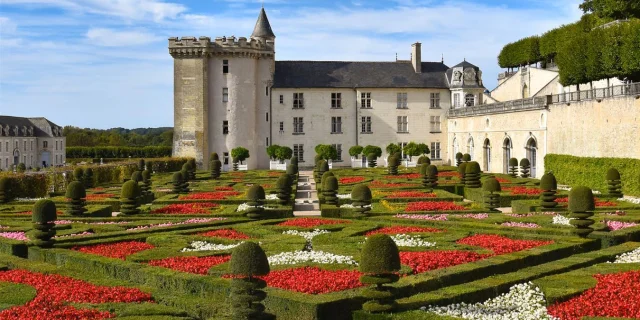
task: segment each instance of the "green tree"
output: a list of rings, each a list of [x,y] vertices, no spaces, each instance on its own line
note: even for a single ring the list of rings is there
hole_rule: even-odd
[[[636,0],[585,0],[580,6],[584,13],[592,13],[601,19],[612,20],[616,20],[634,18],[640,18],[640,1]]]
[[[278,145],[274,145],[276,144],[272,145],[271,145],[266,148],[266,151],[268,155],[271,160],[275,160],[276,158],[276,153],[279,148],[282,148]]]
[[[367,145],[363,150],[362,153],[366,156],[368,157],[370,154],[374,154],[377,157],[381,157],[382,155],[382,149],[379,147],[371,145]]]
[[[352,157],[358,158],[359,155],[362,154],[363,150],[363,147],[361,146],[355,145],[357,146],[352,146],[349,150],[349,155]]]
[[[338,156],[336,148],[331,145],[321,144],[320,144],[315,147],[316,154],[321,158],[325,160],[337,160]]]
[[[409,142],[408,144],[404,146],[403,151],[405,155],[409,156],[409,160],[411,161],[413,156],[419,156],[423,154],[421,149],[419,149],[418,144],[417,144],[413,142]]]
[[[402,149],[401,148],[398,144],[394,143],[389,143],[391,144],[387,145],[385,150],[387,154],[391,155],[401,152]]]
[[[250,157],[249,150],[245,148],[241,147],[237,147],[233,149],[232,148],[231,155],[234,163],[238,163],[238,161],[241,165],[243,161]]]
[[[276,150],[275,154],[275,158],[282,162],[286,160],[291,159],[293,155],[293,150],[290,148],[286,146],[281,146]]]

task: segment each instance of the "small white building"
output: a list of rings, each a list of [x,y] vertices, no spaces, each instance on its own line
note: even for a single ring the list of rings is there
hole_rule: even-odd
[[[45,118],[28,118],[8,116],[0,116],[0,169],[5,171],[12,166],[16,166],[20,163],[24,163],[27,168],[45,167],[64,164],[66,154],[65,152],[66,139],[63,135],[63,128],[53,123]]]

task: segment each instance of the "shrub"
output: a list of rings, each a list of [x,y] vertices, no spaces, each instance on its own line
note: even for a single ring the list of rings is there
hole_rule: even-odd
[[[334,146],[330,145],[322,144],[320,144],[315,147],[315,151],[319,157],[325,160],[337,160],[338,157],[337,150]]]
[[[437,188],[438,182],[438,171],[436,166],[434,165],[428,165],[425,172],[426,174],[426,179],[423,179],[423,186],[427,187],[430,191],[431,193],[436,186]]]
[[[377,166],[377,158],[378,156],[374,153],[370,153],[368,154],[367,155],[367,164],[369,168],[373,168]]]
[[[569,200],[568,208],[571,213],[572,220],[570,220],[571,225],[577,227],[573,230],[574,234],[584,238],[594,230],[590,226],[596,222],[589,218],[593,215],[593,211],[595,208],[595,202],[592,191],[590,188],[583,186],[577,186],[572,188],[569,194]]]
[[[363,147],[361,146],[355,145],[357,146],[352,146],[348,151],[350,156],[353,157],[358,158],[358,157],[361,153],[362,155]]]
[[[19,163],[17,166],[16,171],[19,173],[24,173],[26,170],[27,169],[25,164],[23,163]]]
[[[240,163],[241,165],[243,161],[244,161],[250,157],[249,151],[245,148],[241,147],[237,147],[233,149],[232,148],[231,154],[235,168],[233,169],[237,171],[237,166],[234,164]]]
[[[85,205],[86,191],[84,186],[81,182],[77,181],[72,181],[67,187],[66,193],[66,197],[69,202],[68,213],[73,216],[79,216],[83,215],[86,211]]]
[[[189,175],[189,180],[195,180],[196,178],[196,172],[197,166],[196,162],[194,158],[190,158],[187,163],[188,163],[189,167],[188,171]]]
[[[189,182],[188,184],[189,179],[189,175],[188,171],[184,170],[179,171],[182,176],[181,194],[182,193],[187,193],[190,191],[189,188]]]
[[[290,160],[290,164],[295,165],[297,166],[298,164],[298,157],[294,156],[292,156]]]
[[[230,273],[235,276],[231,283],[231,308],[233,319],[263,319],[264,306],[259,302],[266,298],[266,293],[260,289],[266,288],[266,281],[256,277],[267,275],[270,271],[268,260],[266,254],[259,245],[252,242],[245,242],[233,249],[229,266]]]
[[[608,186],[608,194],[612,197],[619,198],[623,198],[622,187],[621,178],[620,174],[618,170],[614,168],[611,168],[607,170],[606,178]]]
[[[479,163],[475,161],[472,161],[467,163],[465,170],[465,187],[472,188],[480,188],[481,186],[480,178],[481,174],[481,171]]]
[[[540,184],[540,189],[542,190],[541,197],[541,206],[546,209],[552,209],[556,207],[558,203],[556,201],[557,182],[555,176],[550,171],[542,176]]]
[[[501,192],[501,186],[499,182],[494,177],[490,177],[484,181],[483,186],[483,191],[489,194],[485,194],[485,207],[490,210],[494,210],[500,206],[500,196],[497,192]]]
[[[526,158],[524,158],[520,160],[521,173],[521,177],[524,178],[529,178],[530,176],[530,161]]]
[[[5,177],[0,177],[0,203],[4,203],[9,202],[11,198],[10,191],[10,187],[9,179]]]
[[[210,161],[210,168],[211,176],[213,179],[217,179],[220,177],[221,173],[222,163],[221,161],[216,159],[217,160],[214,160]]]
[[[33,228],[35,229],[34,236],[35,237],[34,244],[43,248],[52,248],[54,241],[53,237],[56,235],[55,222],[57,219],[57,211],[55,203],[47,199],[40,199],[34,205],[32,211],[32,216]]]
[[[463,156],[462,160],[465,162],[467,162],[471,161],[471,155],[467,153],[466,152]]]
[[[393,240],[387,234],[377,234],[369,237],[362,248],[359,270],[364,274],[359,278],[362,283],[375,286],[363,290],[363,296],[371,300],[363,304],[363,310],[371,313],[386,312],[393,311],[396,306],[396,302],[394,301],[395,291],[393,287],[383,286],[385,284],[397,282],[400,277],[396,274],[401,268],[398,248]]]
[[[422,156],[418,158],[417,163],[418,165],[423,164],[431,164],[429,157],[425,156]]]
[[[466,168],[468,163],[466,162],[461,162],[458,166],[458,172],[460,175],[461,179],[461,183],[465,184]]]
[[[336,177],[332,175],[327,177],[324,181],[322,188],[324,199],[326,204],[333,205],[338,205],[338,201],[337,194],[339,185]]]
[[[387,145],[385,149],[386,153],[390,155],[393,155],[402,151],[401,147],[396,143],[391,143]]]
[[[143,159],[139,159],[138,162],[138,171],[142,171],[145,170],[145,160]]]
[[[352,204],[354,207],[354,211],[358,215],[362,216],[366,216],[371,209],[372,194],[370,189],[367,185],[361,184],[355,186],[352,190],[351,194]]]
[[[398,175],[398,168],[400,164],[400,158],[397,157],[393,155],[392,155],[388,157],[388,161],[389,173],[391,175]]]
[[[286,174],[282,174],[278,179],[276,184],[277,188],[277,194],[280,204],[285,205],[289,202],[291,198],[292,188],[291,186],[292,182],[290,175]]]
[[[145,198],[147,203],[153,201],[154,195],[151,189],[152,182],[151,179],[151,173],[149,169],[142,171],[142,173],[143,183],[141,188],[143,197]]]
[[[93,188],[94,184],[93,179],[94,181],[93,173],[93,169],[90,167],[89,167],[84,170],[83,181],[85,188],[90,189],[88,188]]]
[[[287,174],[291,177],[292,181],[295,181],[296,178],[298,173],[298,165],[293,163],[292,163],[287,166]]]
[[[182,176],[181,172],[175,172],[172,177],[173,193],[176,194],[182,193],[182,184],[183,184],[182,180]]]
[[[212,161],[216,160],[220,160],[219,157],[219,155],[215,152],[213,152],[212,154],[211,152],[210,159],[208,160]]]
[[[251,207],[245,211],[245,216],[251,219],[260,219],[264,218],[264,210],[265,192],[263,187],[259,185],[253,185],[248,189],[247,193],[247,197],[249,201],[247,204]]]
[[[188,160],[188,162],[184,163],[181,170],[182,172],[186,172],[186,176],[185,176],[182,178],[186,181],[190,181],[192,177],[191,173],[192,169],[191,164]]]
[[[142,176],[142,172],[140,171],[134,171],[131,176],[130,180],[132,180],[138,183],[142,181],[143,180]]]
[[[518,167],[518,160],[515,158],[510,158],[509,161],[509,175],[514,178],[517,177]]]
[[[139,206],[140,188],[137,182],[133,180],[129,180],[123,184],[121,192],[121,197],[120,201],[121,205],[121,210],[122,214],[129,215],[134,215],[140,213]]]
[[[459,153],[456,153],[455,157],[456,161],[456,166],[460,166],[461,162],[462,164],[463,154],[461,152],[457,152]]]
[[[374,154],[376,158],[381,157],[382,155],[382,149],[379,147],[371,145],[366,145],[368,146],[364,147],[362,153],[368,157],[372,153]]]
[[[80,167],[76,167],[73,172],[73,176],[75,181],[79,181],[81,182],[83,181],[84,173],[83,169]]]

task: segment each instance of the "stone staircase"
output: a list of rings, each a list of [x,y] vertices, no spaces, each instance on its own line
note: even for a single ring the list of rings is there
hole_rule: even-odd
[[[316,188],[315,189],[316,184],[314,180],[312,171],[300,171],[299,173],[296,197],[294,207],[294,216],[321,216],[319,205]]]

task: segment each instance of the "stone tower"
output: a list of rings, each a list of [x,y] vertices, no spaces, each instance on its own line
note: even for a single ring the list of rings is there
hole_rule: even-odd
[[[268,167],[268,159],[265,149],[269,139],[270,103],[270,94],[275,66],[275,37],[263,7],[260,13],[254,30],[250,38],[218,37],[212,42],[209,37],[201,37],[197,39],[193,37],[169,38],[169,51],[174,59],[174,126],[173,157],[194,157],[199,167],[204,168],[208,166],[210,152],[217,152],[225,163],[225,155],[229,155],[228,161],[231,165],[230,153],[234,147],[246,147],[250,153],[250,158],[245,162],[251,169]]]

